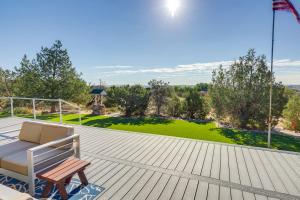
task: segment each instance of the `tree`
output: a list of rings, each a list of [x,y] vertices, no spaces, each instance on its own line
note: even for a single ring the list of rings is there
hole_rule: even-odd
[[[186,98],[186,106],[187,116],[192,119],[198,118],[201,119],[205,119],[206,116],[208,112],[206,108],[205,107],[204,99],[201,98],[199,91],[195,88],[191,89],[190,89]]]
[[[135,86],[131,86],[129,89],[130,98],[129,99],[132,104],[136,106],[135,107],[134,112],[141,116],[144,116],[146,111],[147,110],[150,98],[150,91],[148,90],[144,87],[140,85],[133,85]]]
[[[171,116],[176,117],[180,117],[183,113],[183,104],[179,97],[175,95],[173,97],[168,100],[167,105],[167,111],[170,117]]]
[[[117,105],[124,111],[126,116],[130,116],[134,114],[137,114],[142,116],[144,115],[149,103],[150,94],[149,90],[148,90],[140,85],[135,85],[131,86],[128,85],[124,86],[118,86],[120,87],[114,86],[110,87],[107,92],[107,101],[108,101],[110,105]]]
[[[28,97],[33,97],[57,99],[60,98],[67,100],[71,100],[76,103],[85,103],[89,98],[89,88],[85,81],[81,78],[81,74],[77,73],[70,60],[67,50],[63,48],[61,41],[55,41],[51,48],[46,47],[42,47],[40,52],[36,55],[36,59],[34,59],[30,62],[26,55],[23,58],[19,67],[15,68],[18,75],[18,95]],[[54,105],[52,105],[52,111],[56,110],[55,109]]]
[[[229,118],[229,122],[234,126],[240,128],[253,128],[266,129],[268,122],[269,95],[270,73],[265,56],[256,56],[254,50],[250,49],[246,56],[242,56],[229,67],[229,69],[224,69],[221,65],[219,69],[213,71],[212,80],[212,84],[209,89],[209,94],[211,98],[211,103],[217,118],[222,119]],[[280,83],[273,81],[272,125],[277,124],[279,118],[282,114],[282,111],[287,101],[287,99],[284,93],[284,86]]]
[[[16,73],[14,71],[8,70],[4,70],[4,69],[0,67],[0,90],[1,96],[14,96],[15,91],[16,77]]]
[[[209,84],[207,83],[199,83],[195,85],[195,88],[199,91],[208,91]]]
[[[17,85],[16,90],[17,96],[28,97],[39,97],[43,98],[42,93],[39,92],[43,92],[42,85],[42,81],[40,76],[40,70],[37,65],[33,65],[31,61],[28,59],[26,55],[24,55],[22,59],[19,67],[16,67],[17,79]]]
[[[151,90],[151,96],[155,104],[156,108],[156,114],[159,115],[160,115],[161,109],[163,105],[167,103],[167,99],[169,95],[170,91],[169,83],[167,83],[161,80],[157,80],[153,79],[147,84],[150,86]]]
[[[296,94],[291,97],[290,98],[288,102],[286,107],[283,112],[283,115],[287,123],[286,122],[286,127],[289,129],[296,131],[300,131],[300,96],[297,94]]]

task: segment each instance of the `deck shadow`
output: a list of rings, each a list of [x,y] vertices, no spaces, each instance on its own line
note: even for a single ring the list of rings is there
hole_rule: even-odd
[[[250,146],[267,147],[267,134],[265,133],[259,133],[255,132],[247,131],[234,130],[226,128],[213,128],[218,130],[220,134],[232,140],[237,144]],[[277,134],[272,134],[271,140],[271,144],[272,148],[283,150],[294,151],[299,152],[300,150],[300,139],[298,139],[292,136]]]
[[[88,121],[83,123],[83,125],[98,127],[102,127],[103,128],[109,127],[113,125],[120,125],[118,124],[125,125],[134,125],[138,126],[150,124],[168,124],[173,122],[173,120],[160,118],[150,118],[146,117],[134,118],[113,117],[109,117],[107,118],[97,119]]]

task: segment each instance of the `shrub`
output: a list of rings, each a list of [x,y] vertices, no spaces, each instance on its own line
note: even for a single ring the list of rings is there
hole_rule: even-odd
[[[283,112],[283,115],[286,121],[286,125],[285,123],[286,128],[296,131],[300,131],[300,96],[296,94],[290,98],[288,102],[286,107]]]
[[[171,92],[170,89],[169,83],[167,83],[161,80],[156,80],[154,79],[150,81],[149,82],[148,84],[151,90],[151,97],[156,107],[156,115],[160,115],[161,111],[161,108],[166,104]]]
[[[208,108],[202,96],[201,98],[199,91],[195,89],[190,89],[188,95],[187,95],[185,104],[187,116],[192,119],[205,119],[205,118],[208,113]]]
[[[130,116],[134,114],[140,115],[144,115],[147,109],[149,102],[150,95],[150,91],[148,90],[144,87],[140,85],[135,85],[131,86],[127,85],[125,86],[114,86],[109,89],[107,93],[107,102],[108,104],[117,106],[122,110],[124,111],[126,116]]]
[[[184,112],[184,107],[183,103],[179,97],[175,96],[174,96],[168,100],[167,105],[167,112],[169,116],[176,117],[181,117]]]

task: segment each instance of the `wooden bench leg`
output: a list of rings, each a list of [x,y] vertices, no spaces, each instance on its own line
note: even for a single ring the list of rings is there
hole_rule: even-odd
[[[56,187],[57,187],[61,197],[63,200],[67,200],[68,199],[68,195],[65,188],[64,183],[65,182],[60,182],[62,183],[58,183]]]
[[[80,179],[82,184],[84,185],[88,185],[88,181],[85,175],[83,170],[79,171],[78,170],[78,175]]]
[[[70,177],[65,180],[65,184],[67,185],[70,184],[72,177],[73,176]]]
[[[51,190],[53,186],[53,183],[49,182],[48,181],[43,191],[42,196],[44,198],[46,198]]]

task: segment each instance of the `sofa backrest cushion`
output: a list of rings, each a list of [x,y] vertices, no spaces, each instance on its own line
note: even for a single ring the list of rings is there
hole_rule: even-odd
[[[1,199],[6,200],[12,200],[10,199],[19,200],[33,200],[36,198],[32,198],[29,194],[25,193],[22,193],[16,190],[9,187],[5,186],[1,184],[0,183]]]
[[[42,128],[42,124],[37,123],[33,122],[23,122],[21,130],[19,136],[19,140],[35,143],[40,143],[41,133]]]
[[[44,144],[55,140],[62,139],[71,135],[75,132],[74,131],[73,127],[57,125],[53,125],[47,124],[48,125],[43,125],[41,131],[40,144]],[[55,145],[52,146],[54,147],[58,147],[63,145],[63,143]],[[68,143],[67,141],[66,143]]]

